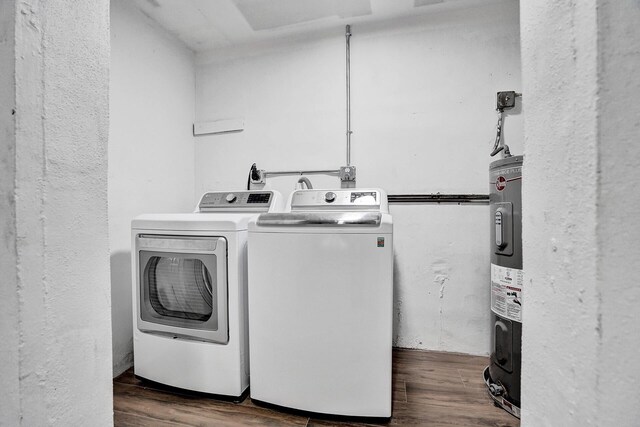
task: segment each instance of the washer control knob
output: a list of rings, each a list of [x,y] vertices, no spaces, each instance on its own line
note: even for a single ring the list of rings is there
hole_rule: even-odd
[[[325,201],[328,203],[332,203],[334,202],[336,198],[336,194],[333,192],[327,192],[325,195]]]
[[[229,203],[233,203],[237,198],[235,194],[231,193],[229,193],[226,197],[226,201]]]

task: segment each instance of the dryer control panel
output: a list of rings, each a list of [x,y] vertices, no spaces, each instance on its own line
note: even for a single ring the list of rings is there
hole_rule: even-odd
[[[322,210],[326,209],[337,210],[379,210],[383,204],[383,195],[379,190],[373,189],[330,189],[328,190],[299,190],[293,193],[291,200],[291,210]]]
[[[270,191],[236,191],[234,192],[208,192],[203,195],[198,205],[197,212],[227,211],[250,212],[268,212],[274,201],[274,193]]]

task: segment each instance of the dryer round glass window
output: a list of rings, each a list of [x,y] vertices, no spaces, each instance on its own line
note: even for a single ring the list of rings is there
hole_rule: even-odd
[[[138,328],[143,332],[223,343],[228,342],[227,272],[226,239],[222,237],[171,236],[155,235],[138,235],[137,240],[139,309]]]
[[[205,321],[211,318],[215,299],[214,295],[215,287],[212,283],[213,279],[206,266],[200,259],[166,256],[151,256],[145,268],[144,275],[144,286],[148,287],[150,304],[157,314],[170,317],[200,321]]]

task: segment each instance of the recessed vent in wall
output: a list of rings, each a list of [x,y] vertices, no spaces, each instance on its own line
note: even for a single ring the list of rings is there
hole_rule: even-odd
[[[273,29],[332,17],[347,18],[368,15],[372,14],[370,0],[352,0],[348,1],[338,0],[233,0],[236,6],[254,31]]]
[[[226,120],[221,120],[205,122],[198,122],[193,124],[193,132],[194,136],[210,134],[219,134],[235,132],[241,132],[244,128],[244,119],[228,119]]]

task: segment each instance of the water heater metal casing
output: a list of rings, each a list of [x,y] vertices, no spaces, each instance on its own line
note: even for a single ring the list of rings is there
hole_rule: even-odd
[[[514,415],[519,416],[521,384],[521,351],[523,290],[522,255],[522,200],[521,196],[523,156],[513,156],[493,162],[490,166],[490,209],[491,231],[490,255],[491,265],[491,313],[493,325],[491,355],[489,369],[490,381],[503,387],[502,398],[507,400],[506,406],[512,405],[516,407],[518,414],[511,410]]]

